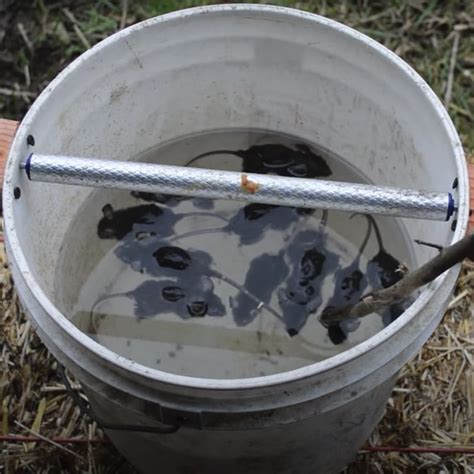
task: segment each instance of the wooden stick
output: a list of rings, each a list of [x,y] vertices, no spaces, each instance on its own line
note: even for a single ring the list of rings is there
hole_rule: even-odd
[[[348,305],[337,308],[329,308],[324,311],[321,316],[321,322],[324,324],[340,321],[352,317],[356,317],[361,318],[370,314],[378,311],[389,305],[401,302],[407,298],[412,292],[432,281],[453,266],[461,262],[466,258],[474,261],[474,233],[471,233],[456,243],[442,250],[439,254],[417,269],[406,274],[402,280],[387,288],[375,291],[365,296],[356,305]]]
[[[9,150],[18,126],[18,122],[12,120],[0,119],[0,192],[2,187],[4,176],[4,171]],[[1,194],[0,196],[0,214],[1,212]]]

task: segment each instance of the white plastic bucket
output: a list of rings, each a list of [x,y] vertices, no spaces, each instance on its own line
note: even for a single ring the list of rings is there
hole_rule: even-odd
[[[406,312],[384,330],[357,346],[330,359],[289,372],[246,379],[219,380],[188,377],[161,372],[120,357],[83,334],[56,308],[53,284],[58,252],[68,228],[91,190],[27,182],[18,165],[31,152],[128,159],[162,142],[188,134],[226,128],[258,128],[299,136],[345,157],[374,183],[438,191],[449,191],[456,177],[459,184],[453,191],[458,204],[457,226],[429,221],[412,221],[408,227],[409,237],[449,244],[465,234],[468,219],[467,172],[460,141],[445,110],[424,81],[398,57],[368,37],[328,19],[296,10],[260,5],[226,5],[185,10],[149,20],[119,32],[82,55],[47,87],[21,124],[10,153],[5,178],[3,198],[7,251],[20,298],[41,338],[56,357],[79,378],[98,417],[112,424],[168,427],[176,424],[181,427],[173,434],[164,434],[109,430],[108,434],[121,452],[145,473],[308,473],[337,472],[352,459],[379,420],[399,369],[421,346],[440,321],[460,268],[453,268],[426,287]],[[418,245],[412,249],[415,260],[422,263],[432,255],[430,250]],[[83,271],[79,260],[71,263],[71,271]],[[21,189],[21,196],[15,200],[14,188]],[[94,251],[84,243],[84,253]]]

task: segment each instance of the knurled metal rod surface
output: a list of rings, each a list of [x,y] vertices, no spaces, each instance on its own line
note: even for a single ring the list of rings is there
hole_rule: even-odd
[[[54,155],[31,154],[22,166],[25,170],[30,180],[44,182],[104,188],[109,188],[214,199],[226,199],[286,206],[357,212],[390,216],[435,220],[448,220],[454,210],[454,202],[451,193],[438,193],[315,179],[295,178],[256,174],[124,161],[117,161]]]

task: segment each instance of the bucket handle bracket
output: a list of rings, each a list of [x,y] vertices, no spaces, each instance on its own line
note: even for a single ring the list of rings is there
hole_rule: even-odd
[[[125,431],[138,432],[156,434],[171,434],[177,432],[183,422],[187,424],[188,414],[184,417],[182,412],[175,410],[174,416],[168,415],[169,424],[165,420],[163,426],[129,425],[112,424],[101,419],[93,412],[91,406],[86,403],[81,397],[80,395],[73,390],[65,371],[65,367],[58,360],[57,365],[59,374],[65,386],[67,391],[83,415],[94,421],[102,428],[106,430]],[[177,424],[180,420],[181,424]]]

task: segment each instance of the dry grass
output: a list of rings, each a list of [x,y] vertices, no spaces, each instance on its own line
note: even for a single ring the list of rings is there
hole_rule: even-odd
[[[466,263],[450,308],[439,327],[415,359],[404,367],[386,409],[386,414],[369,441],[370,446],[474,446],[474,329],[472,319],[473,306],[474,264]],[[474,2],[459,0],[331,1],[274,2],[320,13],[341,21],[366,33],[395,51],[415,67],[444,101],[468,151],[474,150],[473,120]],[[20,119],[38,93],[60,69],[87,47],[120,28],[155,14],[206,2],[169,0],[152,0],[141,2],[113,2],[106,0],[65,0],[60,2],[4,0],[0,8],[0,117]],[[0,436],[8,433],[30,435],[33,431],[50,440],[57,437],[101,438],[101,432],[91,421],[83,417],[68,395],[57,373],[55,362],[34,333],[20,309],[5,259],[4,249],[0,246]],[[134,471],[109,444],[57,445],[50,442],[1,442],[0,472],[15,473],[66,472],[117,473]],[[416,472],[473,473],[474,456],[458,454],[419,454],[362,452],[348,469],[347,473]]]
[[[472,317],[473,304],[472,295],[474,284],[474,263],[466,262],[455,293],[445,317],[433,335],[424,346],[415,359],[402,369],[400,377],[387,406],[385,416],[371,437],[369,444],[375,446],[387,446],[474,447],[474,327]],[[347,472],[387,472],[402,473],[415,471],[420,472],[430,472],[465,473],[474,472],[474,455],[441,456],[434,454],[410,455],[389,453],[371,454],[360,456]],[[364,462],[370,462],[370,467],[364,466]],[[370,461],[365,456],[371,456]]]

